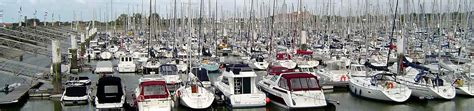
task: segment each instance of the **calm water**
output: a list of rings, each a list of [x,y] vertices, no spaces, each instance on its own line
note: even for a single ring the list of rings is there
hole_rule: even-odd
[[[330,110],[345,111],[468,111],[474,109],[474,98],[458,96],[453,100],[419,100],[416,98],[410,98],[406,103],[392,103],[381,101],[370,100],[354,96],[348,93],[347,89],[340,89],[326,93],[326,99],[336,100],[340,102],[329,109],[317,109],[319,110]],[[93,104],[89,104],[80,106],[62,106],[59,100],[44,99],[36,98],[29,98],[28,100],[16,105],[4,106],[0,106],[0,111],[8,110],[17,111],[15,110],[26,111],[81,111],[94,110]],[[286,110],[273,104],[270,104],[262,108],[240,109],[231,109],[216,104],[207,110],[210,111],[271,111]],[[141,77],[133,73],[127,74],[121,74],[123,73],[114,75],[121,77],[125,84],[127,91],[131,91],[138,86],[138,79]],[[24,81],[24,79],[5,75],[0,73],[0,84],[11,83],[20,81]],[[83,72],[78,75],[82,75],[89,76],[92,80],[97,81],[98,75],[93,74],[90,72]],[[192,109],[187,109],[182,106],[175,107],[175,111],[187,111]],[[220,74],[217,73],[212,73],[210,77],[212,81],[213,79]],[[260,78],[266,72],[257,72]],[[314,111],[315,109],[304,109],[302,110]],[[4,96],[3,92],[0,96]]]

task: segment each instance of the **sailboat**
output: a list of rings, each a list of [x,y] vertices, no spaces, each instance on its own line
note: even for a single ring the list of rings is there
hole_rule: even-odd
[[[408,87],[397,82],[395,78],[395,74],[389,72],[379,71],[375,71],[371,72],[373,76],[363,77],[359,76],[355,77],[353,77],[349,80],[349,84],[350,92],[355,95],[367,98],[378,100],[388,101],[395,102],[405,102],[411,95],[412,90],[408,88]]]
[[[203,77],[199,78],[196,78],[199,76],[193,76],[194,74],[189,72],[188,77],[188,81],[187,81],[179,88],[175,91],[175,97],[179,97],[179,103],[184,106],[188,107],[192,109],[204,109],[209,108],[212,104],[215,98],[215,96],[212,92],[205,88],[203,84],[201,83],[200,79],[203,79]],[[195,69],[194,69],[192,70],[197,70]]]

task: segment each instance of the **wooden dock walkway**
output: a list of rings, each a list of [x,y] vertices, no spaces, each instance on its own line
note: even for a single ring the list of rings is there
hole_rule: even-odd
[[[4,96],[0,98],[0,105],[1,105],[13,104],[19,102],[20,99],[25,96],[28,95],[28,91],[33,87],[39,84],[39,82],[35,81],[33,81],[32,84],[28,84],[22,83],[22,85],[16,88],[11,92]]]

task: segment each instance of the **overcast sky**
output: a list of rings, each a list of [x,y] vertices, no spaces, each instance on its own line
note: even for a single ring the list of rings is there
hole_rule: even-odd
[[[3,10],[3,18],[0,22],[17,22],[19,18],[19,12],[21,6],[22,8],[21,14],[30,18],[34,17],[34,13],[36,9],[36,17],[43,21],[44,19],[45,12],[47,12],[47,20],[50,21],[54,12],[54,19],[58,20],[60,15],[61,21],[69,21],[74,20],[74,11],[76,14],[76,19],[81,20],[89,20],[93,19],[93,12],[97,13],[95,18],[99,19],[99,17],[105,18],[106,14],[110,17],[110,8],[111,0],[0,0],[0,10]],[[351,15],[355,15],[369,13],[394,14],[389,11],[395,7],[395,0],[302,0],[305,8],[313,14]],[[400,12],[406,12],[408,11],[403,9],[409,9],[410,12],[415,12],[419,13],[423,11],[427,12],[466,11],[474,11],[474,0],[400,0]],[[133,12],[141,12],[142,1],[144,1],[143,5],[146,13],[149,9],[149,0],[113,0],[113,9],[115,13],[114,18],[120,13],[127,13],[128,8]],[[218,8],[219,16],[223,15],[227,17],[234,16],[234,0],[218,0]],[[173,6],[172,4],[174,0],[157,0],[157,12],[164,17],[173,17],[166,15],[171,15]],[[277,0],[277,4],[278,12],[282,12],[283,2],[287,3],[286,10],[290,11],[292,7],[297,10],[298,4],[298,0]],[[194,16],[198,14],[200,0],[178,0],[178,12],[181,12],[180,8],[182,2],[186,2],[185,7],[189,7],[188,1],[192,1],[191,6]],[[255,7],[259,7],[254,10],[261,10],[261,6],[267,7],[263,12],[268,15],[268,5],[272,5],[272,0],[254,0]],[[247,6],[247,13],[250,8],[250,0],[236,0],[237,12],[243,12],[244,6]],[[215,0],[211,0],[212,10],[213,12],[215,9]],[[206,14],[209,0],[204,0]],[[438,2],[437,6],[442,8],[433,8],[435,1]],[[244,17],[249,15],[245,12]],[[328,12],[328,6],[330,10]],[[258,11],[256,15],[259,15]]]

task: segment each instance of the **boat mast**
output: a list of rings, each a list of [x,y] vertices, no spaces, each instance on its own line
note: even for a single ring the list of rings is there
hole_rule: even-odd
[[[396,23],[395,23],[396,21],[398,8],[399,2],[399,0],[396,0],[396,4],[395,9],[393,21],[392,23],[393,23],[392,25],[391,34],[389,38],[390,40],[390,46],[393,46],[393,36],[395,29],[396,25],[395,27]],[[390,48],[388,54],[387,59],[386,66],[388,66],[388,62],[391,54],[391,50]],[[400,63],[399,64],[400,66]]]

